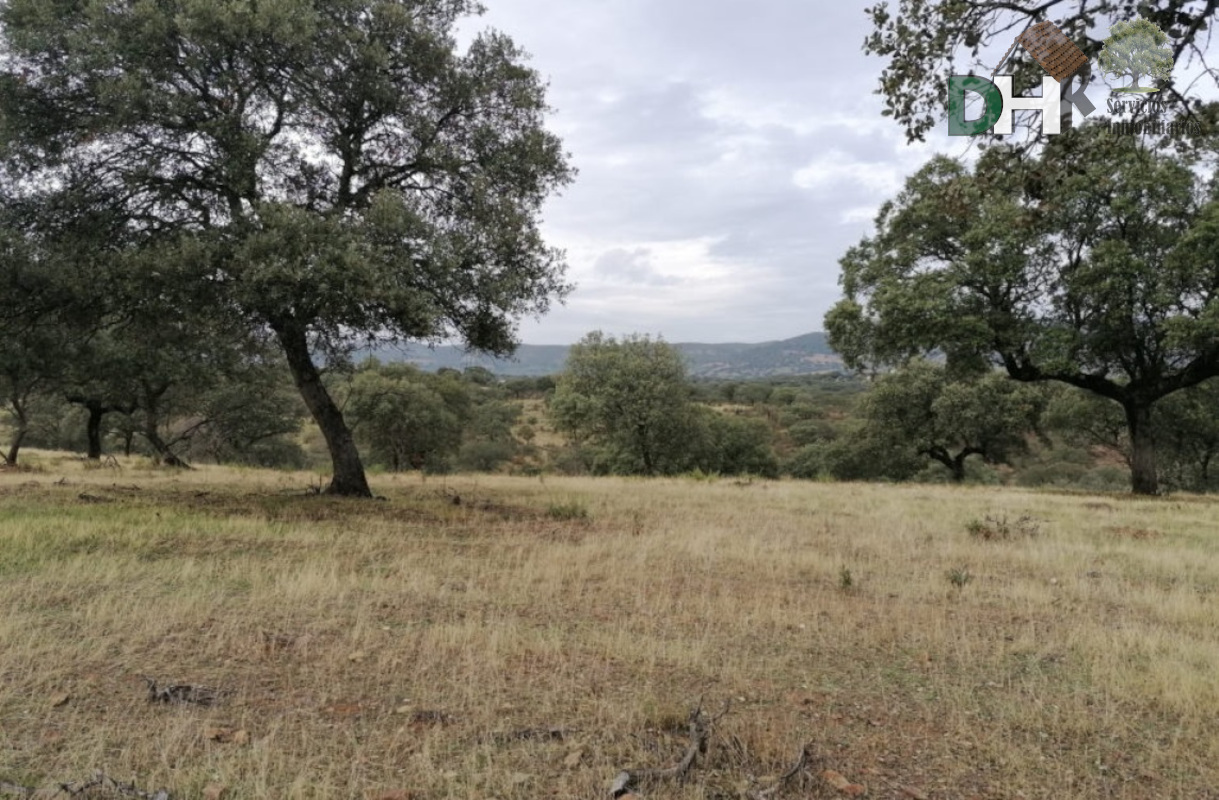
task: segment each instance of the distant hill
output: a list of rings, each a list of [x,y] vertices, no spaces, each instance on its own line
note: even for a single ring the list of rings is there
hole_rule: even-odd
[[[681,343],[674,344],[686,357],[691,374],[696,377],[738,379],[807,374],[843,370],[842,359],[829,348],[824,333],[810,333],[785,340],[757,343],[727,343],[723,344]],[[551,375],[562,371],[569,348],[563,345],[526,345],[521,346],[513,359],[498,359],[464,351],[459,347],[443,346],[432,349],[417,345],[378,348],[373,354],[382,361],[412,363],[429,372],[446,367],[458,369],[474,366],[481,366],[500,376],[536,376]]]

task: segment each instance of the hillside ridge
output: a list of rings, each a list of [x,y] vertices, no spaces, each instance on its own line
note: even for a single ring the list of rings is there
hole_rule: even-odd
[[[691,375],[695,377],[731,379],[758,378],[840,371],[844,369],[841,358],[829,347],[824,332],[812,332],[787,339],[754,343],[673,343],[686,358]],[[511,359],[498,359],[487,355],[467,352],[458,346],[446,345],[431,348],[416,344],[400,346],[382,346],[370,352],[381,361],[412,363],[430,372],[444,368],[462,369],[474,366],[481,366],[500,376],[543,376],[561,373],[569,349],[569,345],[522,345]]]

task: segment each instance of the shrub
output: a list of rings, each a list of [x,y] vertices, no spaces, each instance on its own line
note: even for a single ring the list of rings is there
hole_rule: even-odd
[[[495,470],[515,455],[515,446],[511,441],[481,440],[467,441],[460,447],[457,458],[457,465],[460,470],[489,472]]]
[[[1002,518],[987,516],[982,520],[973,519],[966,524],[966,531],[971,537],[986,540],[1008,540],[1016,538],[1033,538],[1041,533],[1039,522],[1030,516],[1024,515],[1018,518],[1014,522],[1010,522],[1005,514]]]
[[[952,568],[947,572],[946,576],[950,584],[955,588],[959,590],[964,588],[973,579],[972,575],[967,567],[962,566]]]
[[[554,503],[549,505],[547,509],[547,515],[557,520],[566,521],[586,520],[590,516],[587,507],[581,502],[577,500],[573,500],[563,503]]]

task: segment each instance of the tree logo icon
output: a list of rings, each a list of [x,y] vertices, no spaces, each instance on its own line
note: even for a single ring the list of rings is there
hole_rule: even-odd
[[[1160,91],[1155,87],[1144,87],[1139,84],[1141,78],[1166,79],[1170,77],[1174,62],[1167,35],[1155,24],[1143,18],[1133,20],[1118,22],[1112,26],[1109,37],[1104,40],[1104,46],[1098,57],[1098,62],[1106,75],[1113,75],[1119,78],[1127,75],[1132,78],[1131,86],[1113,89],[1114,93],[1148,93]]]

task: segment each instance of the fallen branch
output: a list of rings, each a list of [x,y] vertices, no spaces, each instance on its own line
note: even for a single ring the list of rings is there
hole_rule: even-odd
[[[729,711],[731,701],[726,701],[723,710],[714,717],[708,717],[702,712],[701,703],[690,715],[688,725],[690,743],[681,760],[674,767],[659,769],[630,769],[619,772],[611,786],[610,793],[612,797],[619,798],[630,793],[631,788],[644,781],[672,779],[682,779],[689,771],[698,755],[706,751],[708,737],[712,725],[724,717]]]
[[[0,781],[0,794],[16,795],[24,797],[54,798],[63,795],[69,797],[98,797],[93,791],[98,790],[110,793],[114,796],[136,798],[140,800],[170,800],[170,793],[164,789],[153,792],[142,791],[132,783],[123,783],[98,772],[95,777],[78,785],[71,783],[62,783],[52,790],[40,790],[7,782]]]
[[[789,781],[804,772],[808,765],[810,758],[809,753],[811,745],[804,745],[796,763],[786,772],[777,779],[776,783],[765,789],[751,791],[747,793],[748,800],[766,800],[775,794]]]

